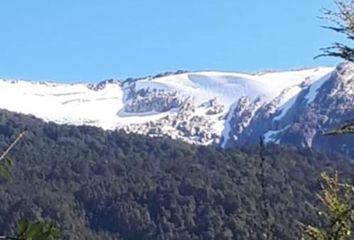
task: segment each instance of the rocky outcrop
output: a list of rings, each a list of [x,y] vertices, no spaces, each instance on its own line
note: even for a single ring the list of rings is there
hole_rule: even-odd
[[[218,144],[220,139],[221,131],[217,131],[214,127],[216,123],[215,119],[219,120],[224,117],[224,105],[220,104],[216,98],[211,99],[200,105],[196,105],[193,99],[188,96],[183,96],[176,91],[170,91],[162,89],[149,88],[143,89],[136,89],[136,85],[134,81],[133,83],[126,84],[126,93],[124,111],[129,114],[140,113],[167,113],[167,115],[157,120],[138,124],[132,124],[119,126],[117,127],[129,133],[132,132],[147,135],[154,137],[167,135],[175,139],[179,139],[192,144],[200,144],[204,145],[213,144]]]
[[[128,132],[133,132],[153,136],[161,136],[165,135],[194,144],[221,144],[222,147],[229,148],[245,144],[253,144],[258,143],[260,137],[264,137],[265,142],[271,142],[283,144],[288,144],[305,147],[313,147],[323,150],[335,152],[342,152],[354,157],[354,150],[348,146],[348,140],[354,137],[342,136],[335,139],[323,136],[324,132],[339,125],[347,120],[354,119],[354,64],[350,63],[340,64],[331,74],[313,82],[310,76],[303,81],[285,89],[274,99],[266,100],[260,97],[252,99],[248,96],[242,96],[233,105],[228,113],[224,105],[215,98],[210,99],[202,104],[196,105],[193,99],[189,96],[182,96],[179,92],[162,89],[146,88],[137,90],[134,81],[125,86],[126,91],[124,110],[128,113],[169,113],[159,119],[139,124],[131,124],[118,127]],[[227,115],[227,121],[221,128],[215,126],[226,120]]]
[[[183,104],[184,100],[175,92],[167,92],[163,90],[155,90],[157,89],[149,90],[141,89],[134,94],[130,94],[129,97],[130,99],[125,103],[124,110],[129,113],[133,113],[156,112],[165,112],[170,110],[174,108],[179,108]]]
[[[228,113],[231,115],[228,125],[229,124],[230,128],[227,140],[222,138],[222,141],[228,141],[223,144],[224,147],[228,147],[233,146],[237,142],[238,142],[240,137],[243,136],[243,132],[247,129],[253,118],[257,110],[261,107],[262,103],[261,99],[257,98],[256,100],[252,101],[247,97],[241,97],[236,104],[232,112]]]
[[[235,110],[235,116],[233,133],[237,138],[231,138],[227,146],[232,147],[242,144],[249,143],[256,143],[260,136],[264,136],[266,141],[305,147],[314,147],[320,150],[331,152],[341,152],[354,157],[354,145],[347,144],[354,141],[354,136],[338,136],[334,137],[322,136],[325,132],[340,125],[345,122],[354,118],[354,63],[345,63],[338,66],[336,70],[330,75],[325,77],[310,85],[304,84],[304,88],[284,105],[288,107],[284,110],[279,104],[281,97],[275,99],[269,103],[259,108],[254,115],[246,128],[241,128],[243,122],[248,122],[242,118],[243,112],[251,112],[254,108],[246,101],[241,102]],[[247,110],[242,109],[243,105]]]
[[[214,121],[206,116],[196,114],[195,110],[196,106],[189,98],[179,105],[179,109],[174,114],[170,114],[156,121],[152,121],[141,124],[132,124],[124,126],[121,128],[127,132],[132,132],[147,135],[154,137],[167,135],[174,139],[180,139],[188,143],[205,145],[212,144],[219,144],[220,132],[215,131],[213,127]],[[207,111],[211,110],[206,108]],[[218,111],[216,111],[215,116]]]

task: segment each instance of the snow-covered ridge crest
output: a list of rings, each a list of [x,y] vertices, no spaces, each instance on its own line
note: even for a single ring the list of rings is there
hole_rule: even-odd
[[[192,72],[180,72],[172,74],[163,74],[151,77],[127,81],[107,80],[96,85],[83,83],[71,84],[9,80],[0,80],[0,107],[12,111],[28,114],[32,114],[47,121],[80,125],[91,125],[101,127],[105,129],[123,129],[128,132],[132,132],[154,136],[166,135],[196,144],[212,144],[225,143],[232,134],[233,124],[236,116],[240,133],[246,128],[259,108],[276,100],[278,104],[274,105],[273,113],[279,111],[279,117],[287,109],[285,104],[300,92],[333,72],[335,68],[321,67],[311,69],[295,70],[283,72],[266,72],[255,74],[210,71]],[[243,114],[234,114],[234,109],[240,109]]]

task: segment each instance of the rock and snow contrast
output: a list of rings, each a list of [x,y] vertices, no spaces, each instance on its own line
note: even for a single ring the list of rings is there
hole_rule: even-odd
[[[88,84],[68,84],[14,80],[0,80],[0,108],[27,114],[32,114],[47,121],[80,125],[92,125],[112,130],[116,129],[153,136],[167,135],[173,138],[196,144],[217,144],[225,148],[256,141],[260,136],[264,136],[266,142],[288,142],[289,136],[295,135],[292,141],[298,141],[300,145],[311,146],[318,131],[354,116],[349,108],[354,98],[354,64],[346,63],[335,68],[327,67],[280,72],[268,72],[253,74],[222,72],[182,72],[139,79],[120,80],[107,80],[96,85]]]

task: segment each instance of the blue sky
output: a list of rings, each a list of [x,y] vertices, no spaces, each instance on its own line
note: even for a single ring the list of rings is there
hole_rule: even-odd
[[[265,70],[279,70],[324,65],[333,65],[339,62],[335,59],[325,58],[314,60],[314,56],[319,53],[319,48],[326,46],[337,39],[337,35],[320,27],[323,22],[317,18],[320,14],[320,9],[324,7],[333,8],[332,0],[299,0],[295,1],[279,0],[126,0],[62,0],[58,1],[40,0],[8,0],[0,2],[0,33],[0,78],[17,78],[33,80],[48,80],[70,82],[82,81],[95,82],[109,78],[122,78],[143,76],[168,71],[181,70],[218,70],[251,72]]]

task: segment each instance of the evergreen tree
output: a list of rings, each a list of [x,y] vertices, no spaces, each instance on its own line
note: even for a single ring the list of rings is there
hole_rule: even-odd
[[[32,224],[26,219],[24,219],[19,222],[17,236],[15,237],[3,235],[0,235],[0,239],[9,240],[54,240],[59,239],[59,232],[57,228],[51,223],[44,222],[38,221]],[[10,168],[14,165],[11,159],[7,158],[8,154],[21,139],[25,135],[25,131],[18,135],[18,136],[0,156],[0,176],[6,179],[10,179],[11,177],[10,172]]]
[[[354,221],[354,210],[351,203],[353,199],[353,186],[346,184],[340,184],[338,180],[338,176],[337,172],[333,177],[326,173],[322,173],[321,176],[323,181],[322,190],[318,197],[322,203],[323,207],[317,211],[318,215],[323,216],[323,221],[322,226],[318,227],[312,226],[310,225],[305,228],[305,237],[302,239],[323,240],[344,240],[351,239],[352,235],[352,228]]]
[[[354,134],[354,121],[350,121],[352,122],[349,122],[340,127],[333,130],[327,133],[326,134],[326,135],[330,135],[345,134]]]
[[[337,10],[335,11],[329,10],[325,10],[322,18],[332,23],[332,26],[324,26],[324,28],[332,30],[345,36],[349,43],[347,44],[336,42],[332,44],[332,46],[320,49],[323,53],[315,57],[321,57],[325,56],[330,57],[338,57],[342,59],[347,61],[354,62],[354,50],[353,46],[354,40],[354,0],[336,0],[335,3]],[[341,127],[329,132],[327,135],[330,135],[346,133],[354,133],[354,120],[348,123]]]
[[[322,53],[316,57],[328,56],[331,57],[338,57],[347,61],[354,62],[354,50],[353,46],[354,38],[354,0],[337,0],[335,2],[337,9],[336,11],[329,10],[325,10],[323,18],[333,24],[329,26],[324,26],[324,28],[332,30],[345,36],[349,43],[347,45],[346,43],[334,42],[331,46],[321,49]]]

